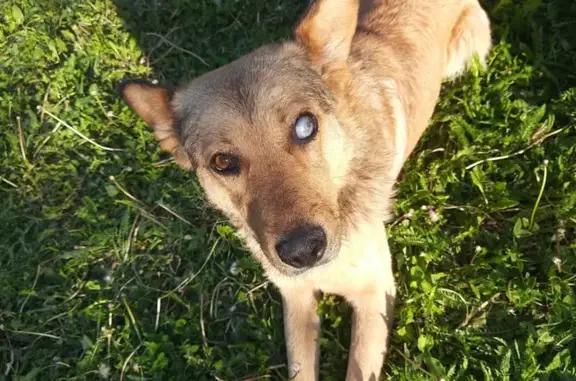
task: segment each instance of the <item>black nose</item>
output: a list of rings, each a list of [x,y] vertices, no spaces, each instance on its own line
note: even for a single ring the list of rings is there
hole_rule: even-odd
[[[286,235],[280,238],[275,247],[281,261],[296,268],[310,267],[314,264],[323,256],[327,243],[326,235],[323,229],[319,226],[305,225],[300,225]]]

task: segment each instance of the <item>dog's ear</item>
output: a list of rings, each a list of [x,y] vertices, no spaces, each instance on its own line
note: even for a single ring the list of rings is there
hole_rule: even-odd
[[[359,0],[313,0],[304,16],[297,26],[295,32],[296,39],[306,48],[310,61],[322,74],[332,90],[338,93],[344,88],[349,79],[347,60],[350,52],[352,40],[356,30],[358,18]]]
[[[176,118],[171,103],[173,92],[172,88],[165,86],[156,85],[144,80],[129,80],[121,83],[118,90],[123,100],[129,105],[131,109],[153,128],[154,135],[163,150],[172,154],[177,164],[185,169],[192,169],[193,165],[181,142],[180,134],[176,125]]]

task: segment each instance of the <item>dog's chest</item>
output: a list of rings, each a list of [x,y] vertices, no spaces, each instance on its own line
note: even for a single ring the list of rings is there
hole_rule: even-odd
[[[388,274],[387,268],[390,266],[390,255],[387,243],[384,238],[383,243],[381,239],[370,242],[366,242],[361,246],[352,246],[343,248],[338,259],[334,262],[333,266],[325,271],[319,271],[318,276],[312,278],[315,288],[327,293],[341,295],[348,298],[361,293],[365,292],[373,285],[375,280],[380,280]]]

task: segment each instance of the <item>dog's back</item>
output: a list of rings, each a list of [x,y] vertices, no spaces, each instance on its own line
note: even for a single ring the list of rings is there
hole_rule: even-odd
[[[482,64],[490,49],[491,45],[490,25],[487,15],[476,0],[436,0],[418,1],[396,0],[363,0],[360,5],[357,33],[352,45],[351,57],[354,62],[351,69],[356,71],[351,77],[368,77],[367,82],[374,84],[383,78],[393,78],[401,96],[407,120],[406,146],[404,152],[404,159],[408,157],[426,127],[437,100],[441,84],[437,78],[453,78],[465,71],[473,56],[477,54]],[[384,84],[384,88],[388,88],[390,84]]]

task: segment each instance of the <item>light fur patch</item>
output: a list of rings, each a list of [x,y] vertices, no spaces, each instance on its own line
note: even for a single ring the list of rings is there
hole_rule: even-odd
[[[330,173],[330,177],[337,190],[344,185],[349,168],[350,163],[352,159],[352,153],[350,147],[346,145],[344,133],[336,117],[331,115],[325,118],[324,123],[323,150],[324,158],[328,166]]]
[[[392,174],[395,178],[400,171],[404,163],[406,146],[407,144],[407,121],[404,106],[398,94],[396,81],[392,79],[387,79],[381,82],[385,91],[392,113],[391,115],[394,122],[394,131],[395,153],[392,168]]]

